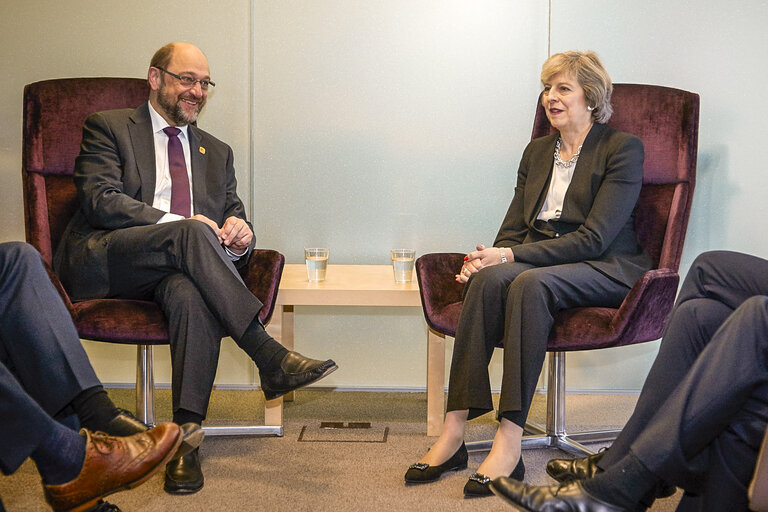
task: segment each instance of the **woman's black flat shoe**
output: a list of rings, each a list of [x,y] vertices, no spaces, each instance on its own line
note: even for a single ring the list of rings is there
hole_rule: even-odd
[[[415,463],[411,465],[405,475],[405,480],[406,484],[417,484],[428,483],[436,481],[440,478],[442,474],[448,471],[454,471],[466,469],[468,460],[468,453],[464,443],[460,447],[447,461],[442,464],[434,466],[424,463]]]
[[[465,485],[464,490],[464,494],[465,498],[484,497],[493,495],[489,485],[492,480],[487,476],[480,473],[473,473]],[[521,458],[509,478],[520,481],[524,480],[525,468],[522,457]]]

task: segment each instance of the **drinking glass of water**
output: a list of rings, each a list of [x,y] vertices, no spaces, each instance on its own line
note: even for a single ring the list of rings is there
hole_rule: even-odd
[[[415,251],[411,249],[393,249],[391,252],[391,256],[395,282],[398,283],[404,283],[411,282],[413,273],[415,256]]]
[[[329,248],[305,248],[305,256],[308,278],[309,282],[317,282],[325,280],[328,260],[329,256]]]

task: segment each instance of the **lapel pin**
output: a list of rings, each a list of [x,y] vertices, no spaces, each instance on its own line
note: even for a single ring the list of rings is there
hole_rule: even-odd
[[[199,146],[199,152],[204,155],[206,153],[206,149],[205,148],[201,146],[200,148]]]

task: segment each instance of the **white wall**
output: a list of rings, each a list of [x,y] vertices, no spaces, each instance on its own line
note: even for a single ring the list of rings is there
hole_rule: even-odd
[[[191,0],[181,9],[166,9],[146,0],[123,2],[28,0],[4,4],[0,25],[6,92],[0,100],[0,182],[4,207],[0,213],[0,240],[23,239],[20,165],[22,87],[32,81],[65,76],[144,76],[151,52],[168,41],[180,39],[196,43],[207,53],[217,85],[199,124],[234,146],[241,195],[250,207],[260,246],[281,250],[290,262],[299,262],[304,245],[328,245],[335,263],[385,263],[391,247],[410,245],[420,252],[469,250],[474,243],[491,241],[510,199],[517,163],[530,133],[540,65],[550,50],[595,49],[603,58],[615,82],[653,83],[696,91],[702,95],[699,174],[682,272],[698,252],[719,247],[767,255],[768,241],[761,234],[766,176],[758,154],[768,107],[758,92],[766,81],[764,24],[768,21],[768,2],[755,0],[726,5],[714,1],[638,2],[555,0],[543,1],[375,0],[233,0],[222,2]],[[312,356],[332,355],[342,367],[323,384],[350,387],[424,387],[426,332],[420,309],[296,308],[296,347]],[[639,390],[657,346],[653,343],[569,357],[569,385],[583,389]],[[99,375],[108,382],[132,382],[134,375],[132,348],[88,344]],[[251,365],[227,342],[217,382],[223,385],[255,382]],[[168,381],[167,347],[158,348],[158,382]],[[492,363],[496,383],[500,364]]]
[[[257,235],[264,246],[278,248],[294,263],[303,261],[303,246],[329,246],[332,263],[385,264],[393,247],[412,247],[420,254],[439,251],[468,251],[478,242],[491,244],[511,198],[519,154],[529,138],[538,89],[539,65],[547,57],[547,8],[544,2],[495,0],[482,2],[385,0],[361,2],[354,0],[312,2],[256,2],[254,37],[254,217],[259,225]],[[423,388],[425,384],[426,328],[420,308],[381,309],[361,308],[296,308],[296,349],[312,354],[333,356],[341,368],[322,384],[349,387]]]

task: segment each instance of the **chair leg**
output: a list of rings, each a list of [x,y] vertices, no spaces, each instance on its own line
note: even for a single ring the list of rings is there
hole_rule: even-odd
[[[155,424],[153,362],[153,347],[150,345],[137,345],[137,352],[136,398],[136,410],[138,418],[147,425],[154,426]]]
[[[536,435],[523,435],[522,449],[556,448],[577,456],[585,456],[595,453],[580,443],[585,442],[605,442],[614,440],[621,430],[614,430],[582,432],[574,434],[568,434],[565,429],[565,401],[566,397],[565,374],[565,352],[550,352],[548,358],[547,417],[547,423],[544,429],[534,424],[526,424],[526,430],[544,432]],[[493,441],[480,441],[466,444],[468,451],[485,451],[490,450]]]
[[[427,360],[427,436],[439,436],[442,430],[445,411],[445,394],[444,390],[445,382],[445,336],[430,329],[428,333]]]
[[[619,431],[607,431],[583,432],[569,435],[565,429],[565,410],[566,392],[565,373],[566,367],[565,352],[549,352],[547,403],[547,422],[544,435],[524,436],[522,444],[524,449],[546,447],[557,448],[577,456],[592,455],[594,452],[581,444],[581,442],[602,442],[614,440]]]

